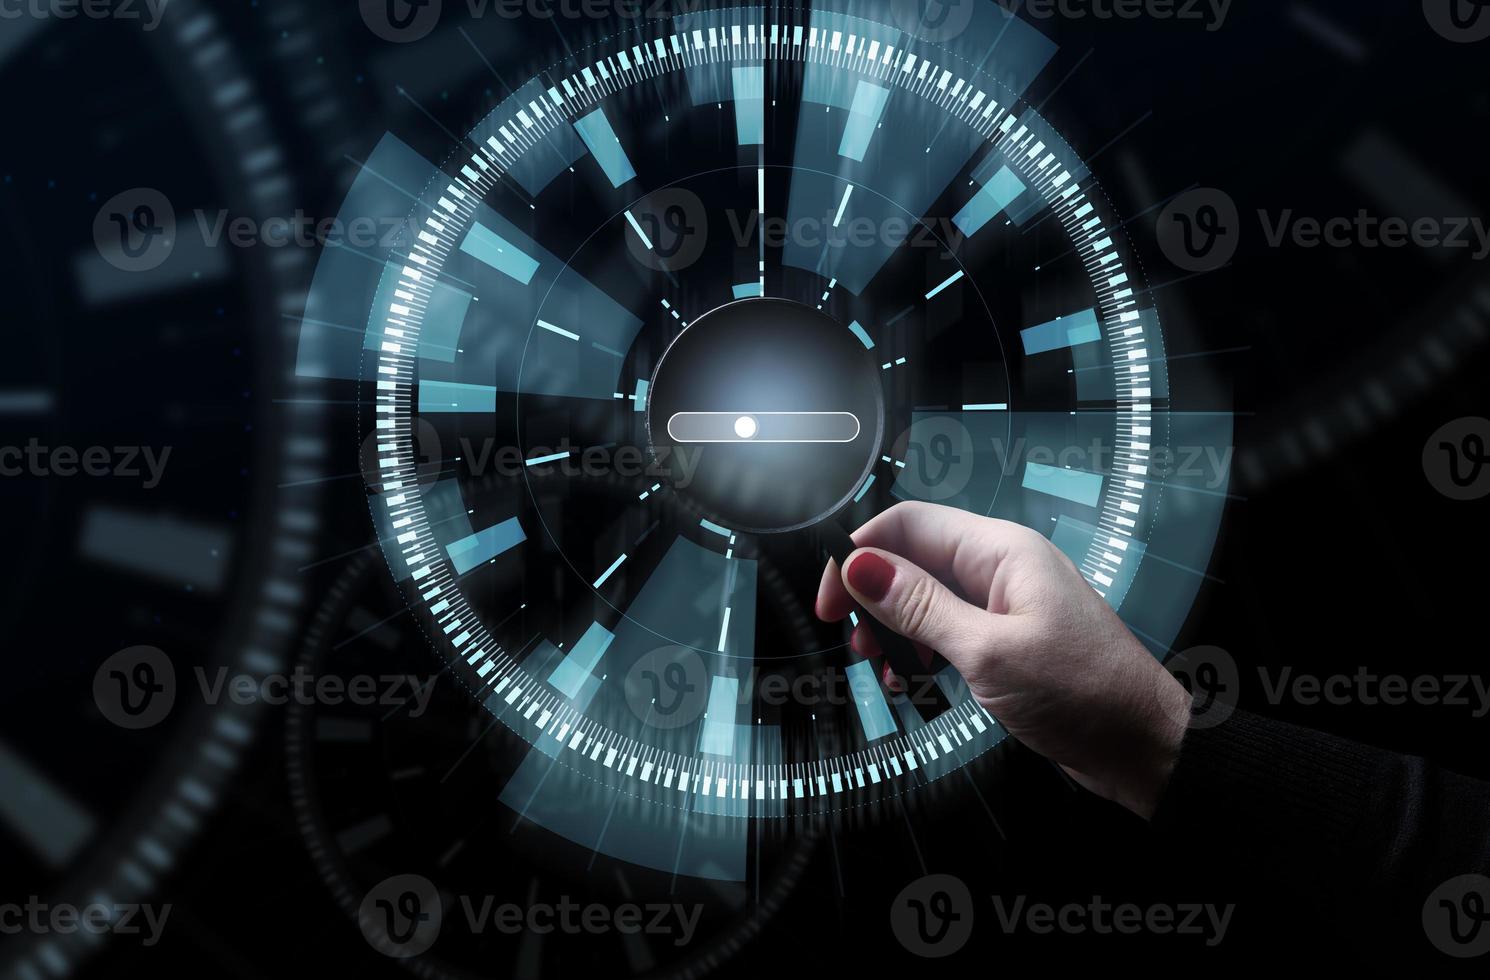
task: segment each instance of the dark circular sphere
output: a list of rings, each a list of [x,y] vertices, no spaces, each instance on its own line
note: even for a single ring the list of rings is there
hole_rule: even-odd
[[[871,471],[882,439],[884,411],[878,366],[855,332],[826,314],[801,303],[775,298],[736,300],[693,321],[670,345],[657,367],[648,393],[647,423],[654,453],[696,455],[697,465],[690,478],[674,487],[712,520],[733,530],[763,533],[797,530],[822,520],[850,500]]]

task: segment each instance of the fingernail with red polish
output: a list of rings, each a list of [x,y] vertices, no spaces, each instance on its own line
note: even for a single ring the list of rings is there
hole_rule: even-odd
[[[855,590],[873,601],[878,601],[884,598],[893,582],[895,571],[894,566],[872,552],[865,552],[851,562],[846,573],[848,584]]]

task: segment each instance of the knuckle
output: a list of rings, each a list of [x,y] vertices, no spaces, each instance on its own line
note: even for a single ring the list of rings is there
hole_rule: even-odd
[[[1023,525],[1017,525],[1018,530],[1017,535],[1018,541],[1025,546],[1034,549],[1043,549],[1047,547],[1052,547],[1050,540],[1045,534]]]
[[[883,514],[888,520],[903,523],[914,516],[923,505],[915,501],[900,501],[888,508]]]
[[[934,620],[937,596],[934,584],[927,577],[917,577],[906,590],[900,603],[901,624],[905,635],[913,637],[923,636]]]
[[[1045,535],[1025,525],[1015,522],[998,519],[989,519],[991,529],[1016,551],[1042,550],[1051,543]]]

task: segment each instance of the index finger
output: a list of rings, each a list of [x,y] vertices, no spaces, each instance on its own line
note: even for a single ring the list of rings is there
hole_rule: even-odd
[[[945,582],[955,585],[981,607],[987,597],[997,565],[1007,553],[1012,534],[1023,529],[1018,524],[982,517],[956,508],[907,500],[873,517],[851,535],[856,547],[876,547],[900,555]],[[855,604],[843,584],[837,563],[830,560],[822,575],[816,606],[819,617],[829,622],[845,618]]]

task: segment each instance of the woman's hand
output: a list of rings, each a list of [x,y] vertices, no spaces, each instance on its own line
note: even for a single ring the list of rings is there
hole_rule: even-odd
[[[830,622],[845,618],[856,601],[867,612],[926,651],[939,651],[960,673],[979,702],[1017,739],[1060,765],[1082,785],[1146,818],[1151,816],[1172,769],[1189,717],[1190,695],[1133,636],[1103,598],[1090,587],[1067,557],[1041,534],[1023,526],[932,504],[905,502],[875,517],[852,535],[856,546],[842,573],[832,561],[825,570],[817,600],[817,615]],[[867,657],[879,654],[873,635],[862,623],[853,633],[852,646]],[[885,666],[884,680],[892,688],[902,684]]]

